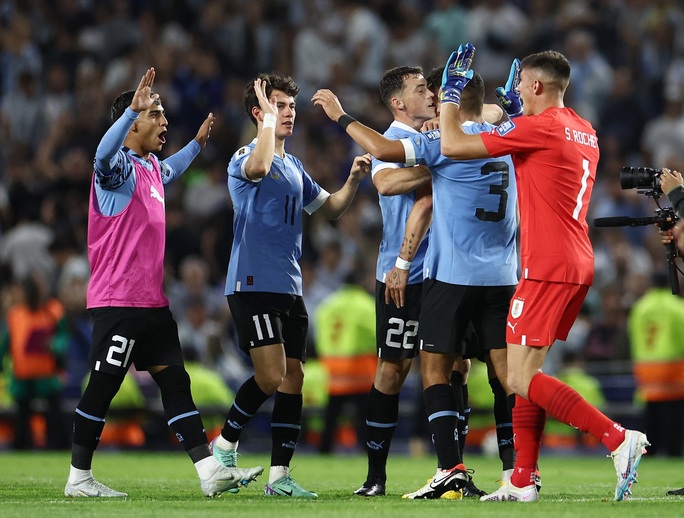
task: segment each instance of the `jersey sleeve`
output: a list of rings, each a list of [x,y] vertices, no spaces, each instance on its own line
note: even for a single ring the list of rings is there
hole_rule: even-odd
[[[391,162],[385,162],[377,159],[373,156],[371,164],[371,180],[376,174],[376,173],[385,169],[396,169],[404,167],[405,165]]]
[[[439,130],[432,130],[425,133],[419,133],[409,138],[404,138],[400,140],[405,149],[406,166],[414,166],[419,164],[429,166],[437,161],[441,155],[440,145],[441,135]]]
[[[523,116],[507,121],[496,127],[488,133],[482,133],[481,136],[484,144],[491,157],[496,157],[511,154],[523,154],[540,149],[544,147],[549,135],[548,128],[543,124],[539,124],[530,117]]]
[[[228,176],[244,181],[255,183],[261,182],[261,178],[253,179],[248,178],[245,171],[246,163],[253,149],[251,146],[247,145],[238,149],[231,158],[228,167]]]
[[[302,163],[297,159],[293,157],[294,161],[302,176],[303,198],[303,208],[309,215],[318,210],[331,195],[316,182],[311,177],[304,169]]]

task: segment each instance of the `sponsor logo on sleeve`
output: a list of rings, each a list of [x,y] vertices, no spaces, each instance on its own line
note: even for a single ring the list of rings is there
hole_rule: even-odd
[[[511,131],[516,127],[514,123],[514,122],[509,120],[502,123],[498,126],[497,126],[495,130],[500,136],[504,136],[505,135]]]
[[[440,131],[438,130],[431,130],[424,133],[424,134],[428,141],[430,142],[434,142],[440,139],[441,135]]]

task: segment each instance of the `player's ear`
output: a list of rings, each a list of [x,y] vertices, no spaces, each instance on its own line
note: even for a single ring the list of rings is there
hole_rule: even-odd
[[[544,91],[544,85],[541,81],[537,79],[538,80],[534,80],[533,85],[533,91],[535,95],[541,95]]]
[[[400,98],[396,97],[392,97],[390,103],[393,108],[398,111],[402,110],[406,107],[405,106],[403,102]]]
[[[253,106],[251,109],[251,113],[254,118],[259,122],[262,122],[263,119],[261,109],[257,106]]]

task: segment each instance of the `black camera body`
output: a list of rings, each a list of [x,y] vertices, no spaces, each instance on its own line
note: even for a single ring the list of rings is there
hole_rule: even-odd
[[[662,194],[662,190],[660,184],[660,176],[662,169],[646,167],[635,167],[623,166],[620,171],[620,182],[622,190],[631,189],[637,189],[641,191],[647,191],[646,194],[653,196]]]
[[[600,218],[594,219],[594,227],[612,227],[658,225],[661,230],[670,230],[679,219],[672,207],[661,207],[658,200],[663,194],[660,182],[661,169],[646,167],[637,167],[623,166],[620,171],[620,184],[622,189],[637,189],[639,193],[652,197],[658,207],[655,211],[656,217],[634,218],[623,216]],[[666,244],[666,260],[672,293],[676,295],[680,293],[678,274],[679,270],[674,260],[679,256],[677,246],[673,240]]]

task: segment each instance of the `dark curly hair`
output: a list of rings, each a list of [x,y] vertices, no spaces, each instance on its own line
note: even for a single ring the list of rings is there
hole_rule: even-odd
[[[274,90],[282,91],[289,96],[296,98],[299,92],[299,87],[291,77],[272,74],[261,74],[257,77],[266,83],[266,94],[268,98]],[[254,82],[257,78],[253,78],[245,87],[243,97],[243,106],[247,114],[256,127],[257,121],[252,112],[252,108],[260,106],[254,87]]]

